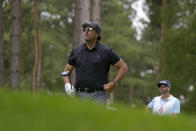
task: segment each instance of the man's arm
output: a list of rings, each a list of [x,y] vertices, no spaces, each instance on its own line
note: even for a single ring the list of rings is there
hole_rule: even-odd
[[[124,61],[121,59],[120,58],[119,62],[118,62],[114,65],[118,70],[118,72],[114,80],[114,81],[119,82],[124,76],[127,72],[128,70],[128,68]]]
[[[67,64],[64,70],[65,71],[69,71],[71,73],[73,70],[74,68],[75,67],[69,64]],[[65,84],[70,83],[70,81],[69,76],[63,76],[63,79]]]
[[[63,81],[64,79],[65,86],[64,86],[66,94],[69,96],[73,97],[75,95],[74,90],[75,89],[71,87],[73,87],[70,82],[69,75],[65,75],[67,76],[63,76]],[[67,64],[64,70],[64,72],[69,71],[70,74],[74,68],[72,65],[68,64]]]
[[[113,66],[116,67],[118,70],[118,72],[114,80],[114,81],[111,82],[105,85],[104,86],[104,90],[109,91],[107,92],[112,92],[114,90],[115,86],[115,82],[119,82],[124,76],[127,72],[128,70],[128,68],[124,61],[121,59]]]
[[[178,100],[176,100],[174,104],[172,116],[175,117],[177,117],[178,114],[180,114],[180,101]]]
[[[150,108],[147,104],[146,109],[147,112],[148,110],[149,112]]]
[[[151,110],[154,106],[155,99],[156,97],[146,106],[146,111],[147,111]]]

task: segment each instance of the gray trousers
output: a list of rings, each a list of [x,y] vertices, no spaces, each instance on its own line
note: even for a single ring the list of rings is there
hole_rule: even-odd
[[[76,91],[76,96],[78,96],[80,98],[85,99],[90,101],[94,101],[104,103],[106,103],[106,101],[109,95],[106,91],[98,91],[87,93],[89,92],[82,92]]]

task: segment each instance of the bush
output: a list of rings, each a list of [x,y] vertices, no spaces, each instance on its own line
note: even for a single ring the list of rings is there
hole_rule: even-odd
[[[62,131],[68,130],[71,131],[110,131],[126,131],[130,130],[135,131],[143,131],[141,130],[150,131],[175,131],[185,130],[190,131],[196,129],[196,118],[189,116],[180,116],[176,118],[165,116],[160,117],[144,111],[144,109],[139,109],[116,105],[117,111],[108,110],[104,105],[82,100],[75,98],[70,98],[58,94],[48,95],[41,93],[33,95],[29,92],[21,91],[10,91],[0,89],[0,131],[15,131],[13,130],[22,131]]]

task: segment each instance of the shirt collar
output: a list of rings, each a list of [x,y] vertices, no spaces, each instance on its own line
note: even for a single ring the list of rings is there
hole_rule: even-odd
[[[172,99],[172,95],[170,93],[170,97],[166,99],[171,100]]]
[[[163,100],[160,96],[161,100],[165,101],[169,101],[172,97],[171,93],[170,95],[167,99]]]
[[[96,50],[99,46],[99,42],[97,41],[94,47],[90,50],[88,48],[86,44],[87,43],[83,43],[84,49],[90,51]]]

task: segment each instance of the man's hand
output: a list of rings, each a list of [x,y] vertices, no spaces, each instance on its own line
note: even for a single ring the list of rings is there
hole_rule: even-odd
[[[70,83],[66,83],[68,84],[65,84],[65,91],[67,94],[68,95],[72,97],[76,96],[75,95],[74,86],[73,87]]]
[[[108,92],[112,92],[114,90],[115,86],[114,82],[110,82],[110,83],[104,85],[104,90]]]
[[[117,88],[118,86],[117,82],[119,82],[124,76],[127,72],[128,71],[128,67],[127,66],[121,58],[114,66],[118,69],[118,72],[114,80],[114,81],[104,85],[104,90],[108,92],[112,92],[116,86]],[[116,85],[115,83],[116,81]]]
[[[147,104],[146,109],[147,112],[148,110],[149,112],[150,108]]]

